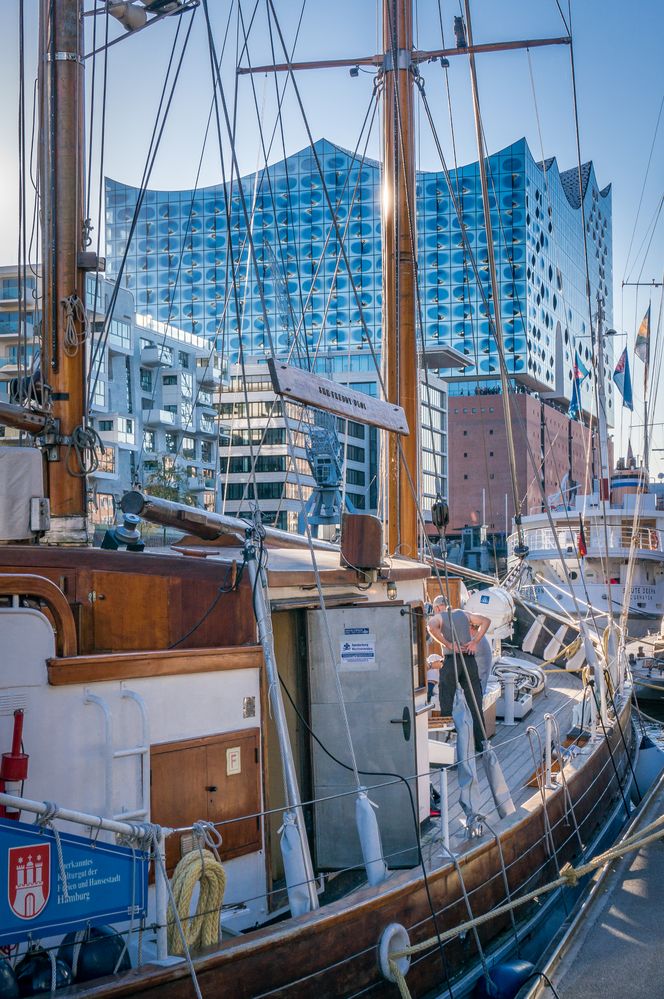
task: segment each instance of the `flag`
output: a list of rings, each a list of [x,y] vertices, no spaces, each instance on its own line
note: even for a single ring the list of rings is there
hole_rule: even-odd
[[[584,530],[582,517],[580,515],[579,522],[579,532],[577,542],[578,554],[580,558],[587,556],[587,547]]]
[[[635,355],[641,359],[647,367],[649,363],[650,341],[650,304],[638,330],[635,345]]]
[[[581,400],[580,387],[585,379],[589,375],[589,371],[584,366],[580,359],[577,351],[575,351],[575,359],[573,371],[573,378],[572,395],[568,411],[569,416],[573,419],[577,420],[581,412]]]
[[[633,399],[627,349],[625,347],[616,365],[613,376],[613,379],[623,399],[623,405],[631,411],[633,411]]]

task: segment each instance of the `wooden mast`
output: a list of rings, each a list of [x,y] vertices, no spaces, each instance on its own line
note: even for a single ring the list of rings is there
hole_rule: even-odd
[[[79,267],[79,255],[83,242],[84,132],[84,81],[82,0],[40,0],[40,60],[39,64],[40,132],[39,178],[41,209],[43,278],[42,380],[50,386],[55,432],[46,449],[48,489],[51,507],[51,529],[49,541],[63,543],[78,543],[87,541],[85,477],[72,474],[69,448],[72,432],[84,424],[85,402],[85,344],[81,341],[76,348],[65,351],[65,309],[62,301],[74,295],[84,302],[84,273]],[[80,338],[82,331],[77,321],[76,332]]]
[[[383,294],[383,332],[382,345],[386,398],[404,409],[410,432],[405,438],[389,435],[386,448],[385,511],[389,552],[416,557],[418,549],[417,495],[419,491],[419,402],[416,339],[416,264],[413,251],[417,247],[416,224],[413,90],[413,21],[411,0],[383,0],[384,81],[383,196],[382,200]]]

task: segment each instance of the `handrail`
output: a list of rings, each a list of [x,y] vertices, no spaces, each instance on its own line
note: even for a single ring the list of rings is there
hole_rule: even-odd
[[[77,655],[77,636],[74,618],[69,604],[65,596],[58,586],[46,577],[34,574],[0,574],[0,596],[22,596],[37,597],[46,603],[55,621],[57,651],[60,656],[69,657]]]

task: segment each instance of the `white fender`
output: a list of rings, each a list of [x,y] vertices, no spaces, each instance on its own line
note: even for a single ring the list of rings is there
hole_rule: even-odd
[[[384,861],[380,833],[375,812],[375,807],[368,798],[366,791],[362,789],[358,794],[356,802],[356,822],[366,871],[368,880],[371,885],[377,885],[384,881],[387,875],[387,867]]]
[[[280,844],[286,880],[289,905],[293,916],[298,916],[309,912],[311,908],[308,889],[306,868],[300,835],[295,812],[289,811],[284,814],[282,826],[279,831],[281,835]]]

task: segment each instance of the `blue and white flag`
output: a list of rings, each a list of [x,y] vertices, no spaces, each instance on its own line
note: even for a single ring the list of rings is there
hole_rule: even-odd
[[[631,380],[629,366],[627,349],[625,347],[616,365],[613,375],[613,379],[623,399],[623,405],[631,411],[633,411],[633,400]]]
[[[571,401],[569,405],[568,414],[572,419],[578,420],[582,410],[580,387],[583,382],[589,375],[589,370],[585,368],[579,357],[578,350],[575,353],[575,361],[573,371],[573,380]]]

